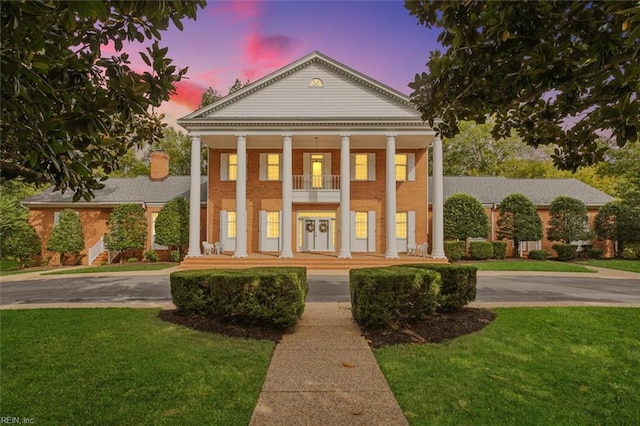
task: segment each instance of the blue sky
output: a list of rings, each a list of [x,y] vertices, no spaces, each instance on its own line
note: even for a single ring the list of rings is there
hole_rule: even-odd
[[[178,85],[178,93],[158,111],[166,114],[167,122],[173,125],[177,119],[193,111],[199,102],[202,93],[210,85],[225,96],[236,78],[254,81],[314,51],[318,51],[391,87],[407,94],[411,92],[407,86],[416,73],[424,71],[430,52],[438,48],[437,32],[418,25],[417,19],[409,15],[401,0],[333,1],[298,0],[282,1],[269,0],[255,1],[210,1],[206,9],[200,10],[196,21],[184,20],[183,32],[173,28],[163,33],[160,45],[169,47],[169,56],[179,68],[189,67],[188,78]],[[139,46],[128,46],[134,60]],[[135,59],[134,66],[144,67],[142,62]]]

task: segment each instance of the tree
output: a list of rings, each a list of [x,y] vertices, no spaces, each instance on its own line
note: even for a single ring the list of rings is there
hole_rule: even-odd
[[[1,9],[1,31],[0,84],[2,100],[0,176],[11,179],[21,176],[30,182],[53,184],[57,190],[75,190],[74,199],[90,199],[94,190],[103,187],[102,178],[95,177],[93,171],[100,168],[107,174],[118,168],[119,158],[136,143],[143,140],[157,140],[162,134],[161,118],[153,110],[175,93],[175,83],[181,80],[188,69],[178,69],[167,56],[168,49],[159,47],[160,32],[167,29],[171,23],[181,30],[183,18],[195,19],[197,10],[205,5],[204,0],[188,1],[184,0],[151,2],[110,0],[85,2],[62,2],[50,0],[36,0],[24,2],[3,2]],[[140,42],[153,41],[140,55],[149,70],[137,72],[132,69],[128,54],[122,51],[125,43]],[[103,55],[101,50],[108,42],[115,51],[114,55]]]
[[[609,178],[613,181],[613,188],[616,196],[623,198],[628,198],[628,194],[634,191],[640,193],[640,144],[628,144],[620,149],[613,149],[608,152],[606,161],[600,164],[598,168],[598,173]]]
[[[179,258],[182,259],[183,247],[189,243],[189,203],[184,197],[176,197],[163,206],[158,215],[155,222],[156,234],[156,243],[177,249],[179,254]]]
[[[516,193],[508,196],[497,206],[499,217],[497,222],[498,228],[497,234],[499,239],[509,239],[513,240],[515,248],[515,256],[519,256],[519,245],[521,241],[537,241],[542,239],[543,233],[543,229],[542,222],[533,204],[525,195]]]
[[[486,238],[489,232],[489,224],[487,216],[480,202],[474,197],[467,194],[457,193],[449,197],[444,203],[444,238],[448,240],[465,240],[468,238]]]
[[[497,138],[510,136],[513,129],[528,144],[534,147],[545,145],[555,146],[553,161],[557,167],[572,170],[601,161],[607,148],[596,144],[602,131],[610,133],[620,148],[628,142],[637,142],[640,123],[640,97],[638,93],[640,77],[640,5],[634,0],[612,2],[547,0],[512,2],[405,0],[405,6],[424,26],[442,28],[438,40],[447,50],[431,52],[427,66],[430,72],[417,74],[410,86],[413,90],[411,97],[424,119],[433,126],[438,120],[437,127],[444,137],[452,137],[458,133],[460,120],[473,120],[482,124],[490,116],[496,116],[492,134]]]
[[[130,257],[127,252],[144,249],[147,237],[147,222],[144,208],[139,204],[130,203],[116,206],[110,215],[107,222],[109,231],[105,237],[105,243],[109,249],[121,251],[125,252],[126,256],[121,256],[122,260]]]
[[[250,84],[250,80],[246,80],[243,84],[240,80],[241,79],[236,78],[235,82],[233,84],[229,89],[228,95],[233,93],[237,91]]]
[[[154,145],[154,149],[159,149],[169,154],[170,162],[170,174],[182,176],[190,174],[191,148],[191,139],[184,133],[171,127],[167,127],[164,132],[164,136]],[[207,170],[207,147],[202,145],[201,152],[201,174],[206,176]]]
[[[601,207],[595,217],[593,226],[595,234],[599,239],[606,240],[610,240],[618,243],[616,255],[620,255],[624,248],[625,243],[636,243],[640,242],[640,203],[636,204],[629,201],[624,201],[616,200],[607,203]]]
[[[83,228],[78,213],[70,209],[65,209],[60,212],[58,224],[54,227],[47,243],[47,250],[60,253],[60,264],[64,266],[67,254],[72,254],[79,256],[80,252],[85,248]]]
[[[17,260],[20,268],[33,264],[34,257],[41,254],[41,240],[34,228],[27,223],[25,221],[11,231],[13,232],[2,238],[3,256],[12,257]]]
[[[202,95],[200,105],[199,103],[198,109],[202,108],[213,103],[222,98],[222,96],[217,90],[212,87],[209,87]]]
[[[559,196],[554,199],[550,206],[550,212],[549,225],[547,229],[547,238],[551,241],[560,241],[569,244],[573,241],[585,239],[588,234],[585,230],[585,225],[588,225],[588,218],[587,209],[584,203],[580,200],[566,196]]]

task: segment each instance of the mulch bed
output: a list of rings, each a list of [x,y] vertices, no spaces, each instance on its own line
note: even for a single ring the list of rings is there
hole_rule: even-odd
[[[373,348],[379,348],[384,346],[401,344],[441,343],[458,337],[478,331],[493,321],[496,315],[493,311],[487,309],[471,308],[464,308],[460,311],[437,313],[420,322],[398,324],[393,327],[381,328],[361,328],[364,336]],[[237,319],[224,319],[194,315],[183,315],[174,310],[162,310],[158,316],[163,320],[197,330],[230,336],[274,341],[279,342],[286,331],[273,329],[253,324],[249,324]]]

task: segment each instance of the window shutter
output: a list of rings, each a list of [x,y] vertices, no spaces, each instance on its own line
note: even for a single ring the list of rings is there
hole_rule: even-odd
[[[228,180],[228,172],[229,154],[225,153],[221,153],[220,156],[220,181],[224,181]]]
[[[415,211],[408,211],[407,214],[407,245],[416,247],[414,246],[416,245],[415,238]]]
[[[265,153],[261,153],[260,155],[259,168],[259,180],[262,181],[266,181],[267,179],[267,170],[268,166],[267,159],[267,154]]]
[[[267,211],[263,210],[259,210],[259,251],[266,251],[267,227]]]
[[[311,153],[303,153],[303,175],[307,176],[311,175]]]
[[[368,220],[367,224],[368,228],[368,252],[376,252],[376,211],[369,211],[367,220]]]
[[[368,180],[370,181],[374,181],[376,180],[375,171],[375,166],[376,168],[375,161],[376,155],[375,153],[372,153],[368,154],[367,164],[368,168]]]
[[[405,154],[407,155],[407,180],[410,181],[415,181],[415,155],[414,153]]]
[[[325,153],[323,154],[324,158],[324,164],[323,175],[325,176],[329,176],[332,174],[331,171],[332,170],[331,165],[331,153]]]
[[[355,217],[356,213],[355,211],[350,211],[350,225],[351,223],[350,230],[350,244],[352,248],[356,246],[355,241],[356,241],[355,236],[356,221]]]
[[[355,155],[356,154],[352,153],[350,155],[350,180],[353,181],[355,180]]]

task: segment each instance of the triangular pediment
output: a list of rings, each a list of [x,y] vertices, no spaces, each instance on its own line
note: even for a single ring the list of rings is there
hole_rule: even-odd
[[[317,52],[315,52],[228,96],[181,119],[180,124],[186,125],[197,122],[220,122],[252,119],[297,121],[310,120],[353,120],[357,121],[382,120],[421,121],[419,112],[412,105],[407,96],[384,85]]]

